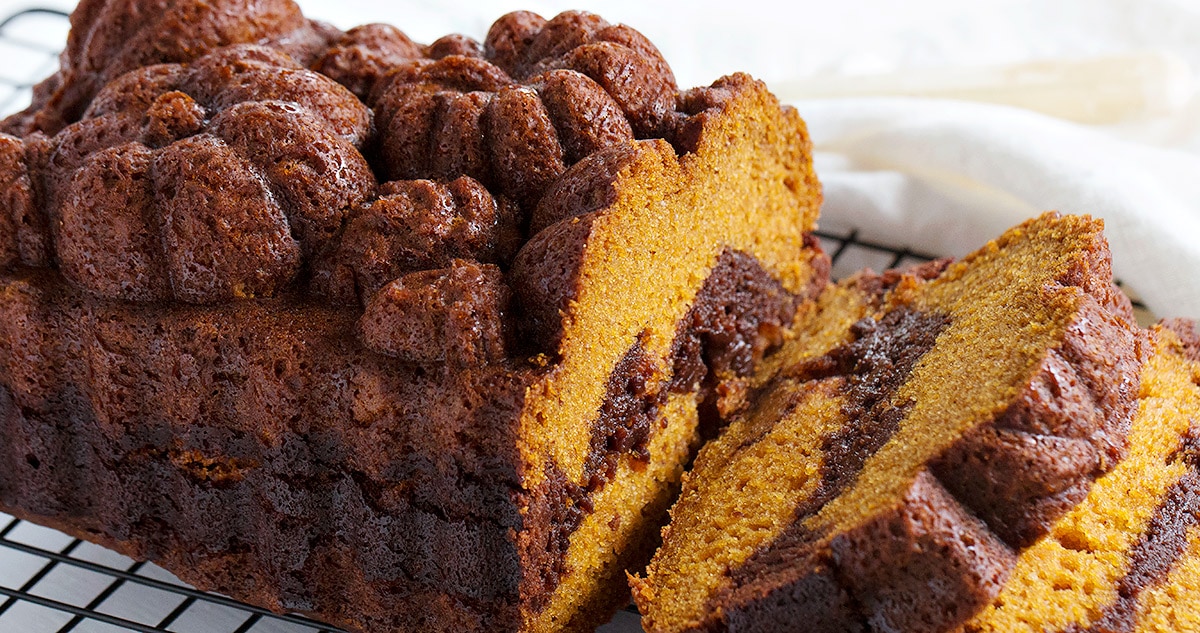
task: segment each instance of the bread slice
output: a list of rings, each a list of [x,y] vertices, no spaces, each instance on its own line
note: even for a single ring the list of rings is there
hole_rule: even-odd
[[[720,438],[702,448],[646,576],[632,582],[647,631],[785,630],[801,622],[808,631],[943,631],[959,626],[993,599],[1010,574],[1018,552],[1046,532],[1052,523],[1085,497],[1093,481],[1121,459],[1138,388],[1141,337],[1111,280],[1108,250],[1097,219],[1048,214],[1018,226],[970,256],[941,270],[936,263],[909,274],[861,275],[828,290],[814,309],[802,315],[796,336],[772,359],[761,388]]]
[[[1200,408],[1200,343],[1193,322],[1177,320],[1152,327],[1152,355],[1142,370],[1139,406],[1129,434],[1129,455],[1106,475],[1097,480],[1085,500],[1054,523],[1046,537],[1020,554],[1013,571],[992,603],[964,625],[967,632],[1145,631],[1164,632],[1200,630],[1200,427],[1195,417]]]
[[[780,343],[797,309],[826,284],[828,264],[811,235],[821,198],[803,122],[755,80],[738,74],[693,91],[654,93],[651,105],[636,99],[636,83],[603,84],[641,67],[627,60],[666,66],[640,34],[583,13],[545,20],[526,14],[505,20],[485,47],[460,36],[420,50],[429,57],[395,72],[409,93],[388,93],[388,106],[402,110],[427,89],[455,100],[438,81],[503,58],[562,72],[496,92],[487,171],[439,161],[433,174],[385,164],[404,153],[396,124],[381,130],[355,94],[272,48],[242,46],[120,74],[71,115],[44,103],[65,128],[56,134],[0,138],[0,199],[16,202],[0,212],[0,509],[162,565],[192,584],[281,611],[299,611],[354,631],[587,631],[628,599],[624,570],[644,564],[697,439],[700,414],[748,379],[763,356]],[[610,113],[647,133],[628,137],[575,135],[550,172],[522,159],[522,148],[559,144],[559,129],[537,117],[541,94],[558,115],[571,114],[563,81],[624,95]],[[77,14],[90,34],[141,30],[123,21],[157,15],[137,1],[111,5],[109,27]],[[442,156],[467,155],[475,149],[469,121],[448,117],[439,123]],[[387,63],[409,63],[398,53],[376,56],[373,77],[342,76],[359,90],[390,76]],[[339,39],[340,53],[316,56],[336,69],[359,43],[370,29]],[[200,21],[180,29],[226,29],[238,3],[224,0],[221,23]],[[400,171],[409,179],[375,184]]]

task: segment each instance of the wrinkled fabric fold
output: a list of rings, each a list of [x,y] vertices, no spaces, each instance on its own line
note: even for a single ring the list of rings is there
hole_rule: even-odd
[[[857,228],[859,237],[934,255],[960,255],[1011,225],[1048,209],[1069,213],[1088,213],[1105,219],[1117,278],[1157,315],[1200,317],[1200,251],[1200,156],[1124,141],[1103,132],[1014,108],[940,100],[872,98],[797,102],[809,124],[817,151],[817,168],[826,192],[820,227],[838,234]]]

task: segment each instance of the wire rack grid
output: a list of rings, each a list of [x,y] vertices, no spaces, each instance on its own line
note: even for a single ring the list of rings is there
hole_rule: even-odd
[[[0,59],[5,60],[0,66],[0,115],[7,115],[30,101],[33,86],[56,69],[59,54],[65,41],[69,25],[66,13],[54,9],[31,8],[14,13],[0,19]]]
[[[338,629],[296,615],[280,615],[215,594],[197,591],[153,564],[133,560],[92,544],[0,513],[0,632],[19,630],[23,633],[119,633],[133,631],[144,633],[343,633]],[[29,101],[34,84],[53,71],[68,29],[67,13],[33,7],[0,19],[0,58],[8,62],[0,66],[0,116],[11,113]],[[833,277],[841,277],[863,268],[883,270],[929,261],[934,256],[859,238],[857,230],[844,234],[817,232],[822,245],[833,261]],[[637,629],[635,612],[620,613],[610,631]]]

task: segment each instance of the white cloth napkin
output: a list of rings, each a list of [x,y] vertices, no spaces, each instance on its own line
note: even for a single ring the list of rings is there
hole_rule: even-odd
[[[912,99],[848,99],[797,103],[809,123],[818,152],[817,166],[827,194],[821,226],[842,231],[858,227],[861,236],[931,254],[963,255],[1020,220],[1049,209],[1102,216],[1113,252],[1115,274],[1157,314],[1200,317],[1200,155],[1121,140],[1103,132],[1014,108],[961,102]]]

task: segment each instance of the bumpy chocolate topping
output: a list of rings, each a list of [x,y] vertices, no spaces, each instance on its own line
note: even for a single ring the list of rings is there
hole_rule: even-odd
[[[119,77],[96,96],[83,119],[50,139],[53,149],[40,176],[59,266],[67,279],[100,296],[136,301],[179,300],[195,304],[274,294],[289,285],[300,268],[302,258],[318,251],[339,231],[349,210],[372,194],[376,182],[358,148],[370,133],[371,113],[337,83],[300,67],[284,54],[260,47],[232,47],[210,54],[189,65],[155,65]],[[4,189],[21,193],[12,183]]]
[[[14,137],[0,134],[0,213],[0,268],[22,265],[39,267],[48,265],[50,258],[48,221],[38,202],[39,197],[35,187],[36,181],[29,168],[28,154],[30,149],[45,145],[45,137],[36,137],[25,143]]]
[[[128,55],[90,75],[103,90],[87,89],[81,120],[53,137],[5,141],[3,159],[14,166],[0,192],[11,201],[4,266],[57,264],[69,280],[99,296],[140,302],[177,301],[206,304],[306,290],[340,304],[365,304],[381,287],[407,273],[444,268],[456,257],[507,268],[528,236],[539,236],[524,260],[537,261],[536,272],[520,266],[509,277],[537,348],[552,350],[564,302],[569,300],[578,230],[541,232],[552,224],[602,210],[613,201],[612,186],[635,152],[628,141],[635,136],[672,136],[681,125],[694,133],[747,82],[729,80],[687,93],[686,112],[677,112],[674,78],[658,52],[640,33],[584,12],[566,12],[548,21],[529,13],[514,13],[497,20],[483,44],[462,36],[447,36],[424,48],[387,25],[366,25],[341,34],[293,19],[294,5],[257,7],[288,26],[258,25],[278,35],[257,38],[275,48],[236,45],[202,56],[164,52],[159,59],[132,45]],[[323,76],[304,70],[282,51],[306,62],[375,104],[384,172],[400,177],[431,176],[441,180],[397,181],[378,187],[359,150],[374,143],[370,112]],[[79,12],[80,23],[113,21],[136,5],[112,2]],[[191,18],[209,21],[216,34],[197,36],[197,51],[247,34],[226,32],[202,10]],[[532,284],[560,296],[549,301],[529,291]],[[769,318],[768,330],[788,320],[785,316]],[[188,64],[149,64],[179,58]]]
[[[482,48],[463,37],[439,41],[429,49],[430,59],[416,60],[393,69],[385,80],[375,79],[378,89],[372,103],[376,110],[386,174],[392,178],[451,178],[467,174],[532,210],[549,185],[570,165],[601,149],[632,139],[670,136],[674,124],[676,88],[673,75],[657,50],[640,34],[626,26],[612,26],[597,16],[581,12],[565,12],[547,22],[532,14],[519,11],[495,22]]]
[[[382,24],[368,24],[353,28],[334,41],[331,47],[312,65],[313,69],[331,78],[345,86],[364,101],[374,91],[377,81],[392,68],[423,56],[424,50],[393,25]]]
[[[509,275],[509,282],[522,315],[521,325],[523,337],[540,351],[552,352],[558,349],[563,334],[562,318],[578,288],[578,278],[587,238],[598,213],[594,212],[555,224],[537,234],[519,251]]]
[[[548,227],[565,219],[582,216],[608,207],[617,199],[614,185],[620,172],[634,161],[637,155],[637,149],[628,143],[601,150],[585,158],[564,173],[545,193],[530,217],[529,235],[536,235]]]
[[[408,273],[391,282],[370,297],[360,323],[361,337],[366,346],[381,353],[414,363],[445,363],[454,369],[499,361],[506,357],[505,330],[509,297],[500,271],[496,266],[455,259],[449,268]]]
[[[143,0],[86,0],[71,14],[71,29],[59,72],[35,87],[33,103],[28,109],[0,122],[0,131],[23,136],[37,130],[52,135],[80,118],[94,96],[108,83],[124,73],[155,64],[189,62],[222,47],[239,44],[265,44],[279,48],[304,64],[325,48],[337,31],[331,27],[306,20],[292,0],[224,0],[220,2],[182,0],[148,3]]]
[[[493,197],[480,183],[467,176],[445,183],[425,180],[389,182],[381,186],[377,197],[355,209],[348,218],[345,229],[334,245],[315,261],[313,287],[317,293],[345,303],[364,302],[385,284],[405,273],[447,266],[454,258],[466,258],[481,262],[508,265],[521,242],[520,221],[516,207],[506,200]]]

